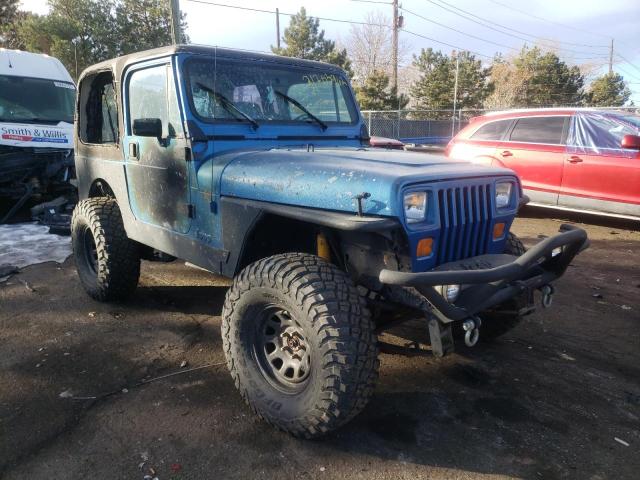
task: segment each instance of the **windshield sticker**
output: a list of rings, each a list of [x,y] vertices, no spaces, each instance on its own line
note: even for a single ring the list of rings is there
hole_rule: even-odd
[[[57,87],[71,89],[71,90],[75,90],[75,86],[73,84],[62,82],[54,81],[54,85]]]
[[[346,81],[342,78],[334,74],[328,74],[307,74],[302,77],[306,82],[312,84],[321,83],[332,82],[340,86],[346,85]]]
[[[41,144],[58,144],[69,145],[71,141],[69,132],[62,129],[52,128],[33,127],[23,126],[2,126],[0,129],[0,140],[11,142],[25,142]]]

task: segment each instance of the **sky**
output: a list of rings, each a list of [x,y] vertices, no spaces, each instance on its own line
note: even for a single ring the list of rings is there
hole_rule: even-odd
[[[406,63],[410,63],[412,54],[429,47],[447,52],[451,51],[453,46],[485,55],[478,57],[487,62],[497,51],[507,55],[520,49],[527,39],[530,44],[551,42],[562,49],[557,52],[568,63],[589,63],[604,73],[608,67],[609,42],[614,38],[614,70],[624,76],[633,93],[632,100],[640,105],[640,1],[634,0],[401,0],[405,31],[400,32],[401,41],[410,48]],[[349,36],[350,24],[327,19],[362,22],[367,12],[380,11],[390,17],[393,10],[388,0],[355,1],[349,0],[180,0],[180,8],[185,13],[188,26],[187,32],[193,43],[266,51],[276,43],[276,23],[274,14],[217,6],[211,3],[273,11],[279,7],[281,33],[289,22],[289,16],[304,6],[309,15],[321,18],[320,25],[328,38],[344,42]],[[47,12],[47,0],[22,0],[22,8],[39,13]],[[431,23],[415,14],[441,24]],[[455,32],[440,25],[460,30]],[[451,7],[467,11],[471,16]]]

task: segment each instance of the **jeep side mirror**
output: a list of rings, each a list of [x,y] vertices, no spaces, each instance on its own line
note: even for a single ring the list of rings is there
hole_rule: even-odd
[[[638,135],[624,135],[623,140],[622,138],[621,146],[623,149],[627,149],[640,150],[640,136]]]
[[[162,130],[162,123],[161,119],[157,118],[145,118],[141,119],[135,119],[133,122],[133,134],[137,136],[148,137],[162,138],[163,131]]]

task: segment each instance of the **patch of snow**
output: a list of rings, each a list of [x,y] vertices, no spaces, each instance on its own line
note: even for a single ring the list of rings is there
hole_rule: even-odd
[[[30,265],[52,261],[62,263],[72,254],[71,238],[48,233],[49,227],[32,223],[23,223],[18,224],[0,225],[0,265],[10,265],[22,268]]]

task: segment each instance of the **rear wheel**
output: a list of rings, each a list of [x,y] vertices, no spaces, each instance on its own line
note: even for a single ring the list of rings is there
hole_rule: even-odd
[[[140,272],[140,256],[138,245],[127,237],[117,202],[108,196],[83,200],[77,204],[73,213],[71,225],[72,242],[77,270],[82,284],[87,293],[93,298],[100,301],[114,301],[126,299],[136,288]]]
[[[271,424],[296,436],[310,438],[324,434],[346,423],[364,408],[373,392],[378,368],[377,340],[369,313],[354,284],[344,272],[315,256],[304,254],[283,254],[260,260],[246,267],[235,279],[225,299],[222,322],[222,334],[224,350],[232,377],[243,398],[256,414]]]

